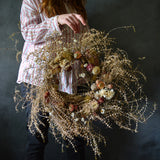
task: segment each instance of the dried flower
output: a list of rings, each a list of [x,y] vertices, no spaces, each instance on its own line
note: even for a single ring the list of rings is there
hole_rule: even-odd
[[[94,97],[98,100],[100,97],[99,91],[97,91],[94,93]]]
[[[52,118],[53,114],[53,111],[51,111],[50,113],[49,111],[49,116],[51,116]]]
[[[67,51],[67,48],[65,47],[62,48],[64,49],[62,50]]]
[[[94,82],[91,86],[91,90],[96,90],[97,88],[97,86]]]
[[[62,59],[64,60],[60,61],[59,66],[60,64],[60,67],[64,68],[69,62],[67,59]]]
[[[100,104],[104,103],[104,99],[105,101],[104,97],[100,97],[98,100],[99,105]]]
[[[112,78],[110,74],[108,73],[105,74],[101,77],[103,77],[103,81],[109,83],[112,81]]]
[[[98,75],[100,72],[100,67],[98,66],[94,66],[96,67],[93,67],[92,73],[95,75]]]
[[[63,58],[64,58],[69,61],[73,60],[72,59],[72,53],[68,51],[66,51],[62,53]]]
[[[93,71],[92,70],[94,66],[92,64],[88,64],[86,68],[88,72],[89,71]]]
[[[44,95],[45,98],[47,98],[50,94],[47,90]]]
[[[112,89],[113,87],[113,85],[112,84],[108,84],[107,87],[108,89]]]
[[[60,44],[64,43],[62,41],[58,41],[59,45]]]
[[[45,101],[45,103],[49,103],[50,101],[49,97],[50,95],[50,94],[47,90],[44,95]]]
[[[79,42],[75,39],[72,41],[75,43]]]
[[[87,95],[87,96],[84,97],[84,100],[91,100],[92,98],[91,97]]]
[[[54,59],[54,63],[58,63],[61,59],[62,61],[62,55],[59,54],[58,53]]]
[[[76,104],[74,107],[75,111],[79,110],[78,109],[78,106]]]
[[[100,92],[99,93],[102,98],[105,94],[106,95],[107,90],[106,89],[102,89],[98,91]]]
[[[82,117],[81,120],[83,123],[85,121],[84,117]]]
[[[53,67],[56,67],[52,69],[51,74],[54,75],[60,72],[61,70],[61,68],[58,64]]]
[[[73,112],[74,110],[74,105],[72,104],[70,104],[69,107],[70,112]]]
[[[105,113],[105,109],[101,109],[100,111],[102,115],[103,114]]]
[[[86,68],[88,64],[86,62],[84,65],[85,69]]]
[[[79,120],[79,118],[75,118],[75,121],[78,122]]]
[[[97,80],[96,79],[96,84],[99,89],[103,89],[105,87],[105,83],[103,81]]]
[[[74,54],[74,58],[77,59],[81,58],[82,55],[80,51],[76,51]]]
[[[74,118],[75,116],[74,111],[72,114],[71,112],[71,117]]]
[[[97,52],[94,50],[88,50],[90,49],[86,50],[86,52],[85,52],[89,63],[96,65],[98,65],[98,64],[97,61],[98,63],[97,59],[98,61]]]
[[[98,109],[99,105],[97,101],[95,100],[94,99],[91,103],[92,108],[94,111]]]
[[[85,78],[85,73],[81,73],[80,75],[79,73],[79,77]]]
[[[115,94],[115,92],[112,88],[111,90],[108,90],[104,96],[107,100],[108,100],[112,99]]]

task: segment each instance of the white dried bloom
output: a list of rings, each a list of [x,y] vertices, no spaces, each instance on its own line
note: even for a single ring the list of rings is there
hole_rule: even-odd
[[[60,41],[57,43],[61,44],[64,42]]]
[[[62,48],[64,49],[62,50],[67,51],[67,48],[65,47]]]
[[[53,111],[51,111],[50,113],[49,111],[49,116],[53,116]]]
[[[73,113],[71,113],[71,117],[74,118],[75,114]]]
[[[88,121],[84,121],[84,124],[88,123],[86,122]]]
[[[85,62],[84,67],[87,67],[88,64],[86,63]]]
[[[83,122],[86,120],[82,117],[81,120]]]
[[[100,113],[101,111],[101,114],[103,114],[105,113],[105,109],[101,109]]]
[[[98,99],[100,98],[100,95],[98,91],[96,91],[94,95],[95,98]]]
[[[101,89],[99,92],[100,96],[102,97],[106,95],[107,90],[105,89]]]
[[[75,53],[74,54],[74,58],[76,59],[78,55]]]
[[[85,73],[81,73],[80,75],[79,73],[79,77],[85,78],[83,77],[85,77]]]
[[[111,90],[108,90],[104,96],[107,100],[108,100],[112,99],[115,94],[115,92],[112,88]]]
[[[75,43],[77,43],[77,40],[75,39],[72,41]]]
[[[80,118],[75,118],[76,123],[79,119]]]
[[[91,86],[91,90],[96,90],[97,88],[96,84],[94,82]]]

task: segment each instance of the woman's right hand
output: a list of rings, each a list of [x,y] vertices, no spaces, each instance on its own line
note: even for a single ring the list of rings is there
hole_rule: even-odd
[[[69,26],[74,32],[75,33],[79,33],[80,31],[80,24],[81,22],[84,26],[86,25],[86,21],[84,19],[80,14],[74,13],[68,13],[70,14],[66,14],[58,15],[58,23],[61,25],[65,25],[65,24]]]

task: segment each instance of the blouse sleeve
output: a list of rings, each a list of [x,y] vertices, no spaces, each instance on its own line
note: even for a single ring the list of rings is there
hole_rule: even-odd
[[[54,36],[55,36],[58,34],[62,35],[62,33],[57,20],[57,16],[56,16],[49,18],[42,22],[39,11],[39,3],[36,1],[38,0],[23,0],[21,8],[20,18],[21,26],[21,32],[24,39],[24,40],[34,44],[46,41],[46,38],[52,35],[52,37],[54,32],[56,32],[55,33]]]

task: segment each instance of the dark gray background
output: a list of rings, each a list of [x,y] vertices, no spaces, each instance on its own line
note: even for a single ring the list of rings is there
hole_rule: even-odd
[[[135,64],[138,64],[141,69],[147,76],[148,80],[145,84],[144,89],[149,98],[149,102],[152,103],[157,102],[158,108],[155,114],[144,124],[140,124],[139,128],[139,132],[135,134],[128,131],[116,129],[108,130],[109,129],[103,130],[107,137],[107,147],[102,146],[103,160],[160,160],[160,125],[159,127],[160,119],[159,108],[160,96],[160,49],[160,36],[159,32],[160,28],[160,4],[159,0],[88,0],[87,8],[89,23],[91,27],[102,30],[108,31],[113,28],[126,25],[134,25],[136,28],[136,32],[121,30],[115,31],[112,35],[117,38],[117,45],[128,52],[129,58],[132,59]],[[13,97],[14,88],[16,84],[17,73],[19,65],[16,60],[16,53],[14,50],[5,48],[12,48],[14,44],[9,38],[12,33],[19,31],[17,25],[19,22],[19,17],[21,4],[21,0],[0,0],[0,58],[0,157],[1,160],[22,160],[24,155],[24,149],[26,140],[25,125],[26,125],[24,112],[16,113],[14,108]],[[46,149],[46,160],[53,160],[51,159],[59,160],[59,156],[61,153],[61,149],[59,145],[55,143],[53,138],[50,135],[50,141]],[[86,147],[86,154],[87,159],[91,160],[94,158],[89,154],[93,153]],[[23,38],[19,35],[18,37],[20,41],[18,48],[21,50],[23,45]],[[138,57],[146,56],[146,60],[139,62]]]

